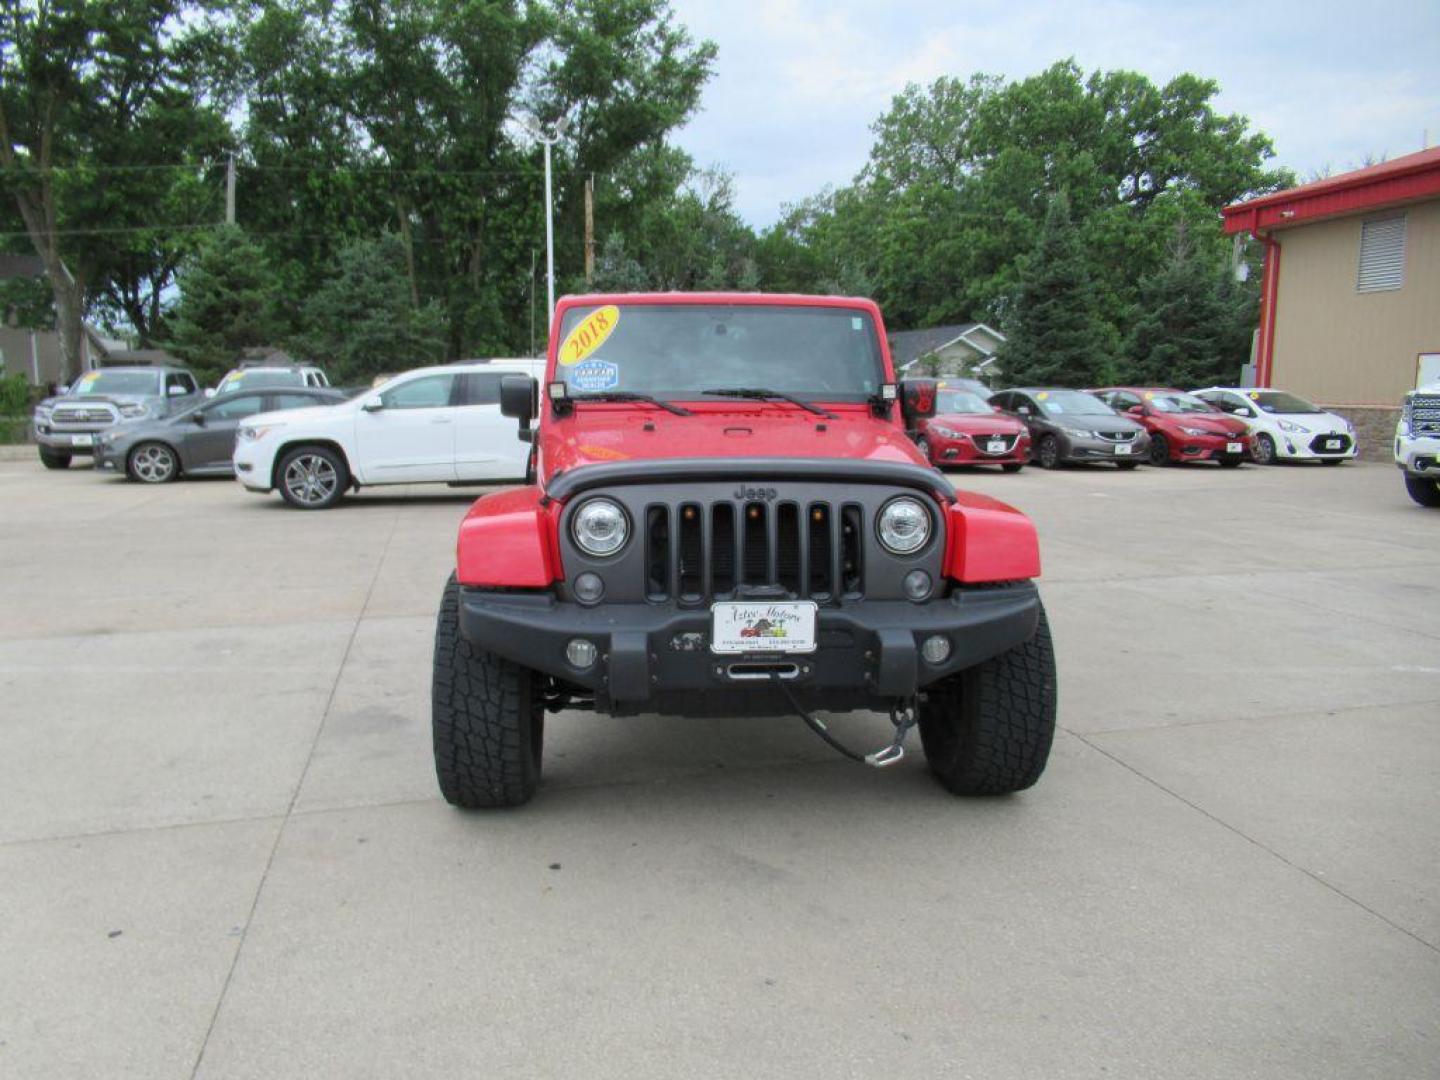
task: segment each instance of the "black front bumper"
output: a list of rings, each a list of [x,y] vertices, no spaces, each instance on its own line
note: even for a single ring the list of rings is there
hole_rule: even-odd
[[[681,607],[674,603],[602,604],[594,608],[557,600],[552,594],[461,589],[460,624],[464,637],[482,649],[594,693],[596,708],[610,713],[657,712],[683,715],[784,714],[788,701],[768,672],[782,676],[787,687],[810,706],[835,711],[876,708],[994,656],[1031,638],[1037,629],[1040,607],[1038,592],[1031,582],[1001,588],[954,591],[950,596],[925,602],[855,600],[819,608],[816,651],[803,654],[714,654],[709,649],[711,617],[708,607]],[[566,660],[566,645],[577,636],[595,644],[600,658],[587,669],[579,669]],[[920,650],[925,638],[943,633],[951,643],[950,657],[938,665],[925,661]]]

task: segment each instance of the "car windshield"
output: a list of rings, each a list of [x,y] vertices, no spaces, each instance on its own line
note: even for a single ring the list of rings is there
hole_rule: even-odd
[[[293,370],[252,368],[229,372],[221,381],[217,388],[217,394],[224,394],[246,389],[281,386],[295,386],[303,384],[303,373]]]
[[[1148,405],[1158,413],[1175,414],[1213,413],[1218,411],[1209,404],[1190,394],[1175,392],[1147,392],[1144,396]]]
[[[570,308],[564,316],[554,378],[565,382],[572,397],[615,392],[645,393],[661,399],[716,401],[706,390],[761,388],[807,400],[861,402],[877,394],[884,377],[876,329],[869,313],[853,308],[743,304],[622,304]]]
[[[1269,414],[1317,414],[1324,411],[1311,403],[1291,394],[1280,391],[1248,391],[1247,396],[1263,411]]]
[[[1049,415],[1084,416],[1113,416],[1115,412],[1097,398],[1085,392],[1068,390],[1036,391],[1033,396],[1042,409]]]
[[[965,390],[940,390],[937,396],[937,414],[974,414],[981,413],[988,414],[993,411],[987,401],[976,394]]]
[[[103,370],[89,373],[81,377],[71,392],[79,395],[92,394],[102,395],[111,394],[157,394],[159,373],[155,371],[135,371]]]

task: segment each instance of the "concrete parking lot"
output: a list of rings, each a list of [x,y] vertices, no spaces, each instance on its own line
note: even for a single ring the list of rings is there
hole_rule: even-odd
[[[464,815],[438,800],[427,739],[432,621],[459,520],[475,493],[416,488],[362,495],[325,514],[300,514],[220,480],[144,489],[82,469],[56,475],[13,457],[0,472],[0,1077],[545,1077],[1415,1077],[1440,1075],[1440,519],[1410,504],[1392,467],[1092,470],[955,477],[1025,508],[1040,524],[1061,681],[1061,734],[1041,784],[1013,799],[957,801],[931,782],[919,753],[880,773],[843,761],[796,721],[551,718],[541,795],[520,812]],[[852,715],[834,723],[851,743],[879,742],[886,720]]]

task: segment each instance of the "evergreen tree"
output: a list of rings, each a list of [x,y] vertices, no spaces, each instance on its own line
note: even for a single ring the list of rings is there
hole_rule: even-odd
[[[277,289],[263,250],[237,226],[226,226],[207,236],[183,267],[178,278],[181,296],[173,316],[166,346],[205,376],[216,376],[233,367],[247,347],[274,345],[281,333],[277,318]]]
[[[355,240],[339,249],[329,278],[305,302],[300,315],[304,329],[291,343],[298,353],[325,367],[333,380],[343,383],[357,381],[384,372],[396,372],[443,361],[446,353],[446,314],[440,303],[433,300],[418,307],[413,304],[403,242],[391,233],[376,240]]]
[[[1105,384],[1111,371],[1116,332],[1098,316],[1096,295],[1078,233],[1071,221],[1068,200],[1063,193],[1051,198],[1037,243],[1023,263],[1014,306],[1005,324],[1008,339],[1001,351],[999,361],[1008,382],[1015,385],[1053,385],[1081,387]]]
[[[1224,263],[1196,247],[1182,221],[1177,227],[1166,264],[1141,281],[1124,353],[1123,378],[1132,384],[1189,387],[1236,380],[1249,351],[1249,329],[1255,316],[1254,291],[1234,281]]]

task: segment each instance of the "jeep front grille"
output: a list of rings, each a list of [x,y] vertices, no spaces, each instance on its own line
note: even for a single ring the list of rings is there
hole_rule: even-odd
[[[860,505],[786,501],[773,502],[736,500],[720,502],[685,502],[677,506],[653,505],[646,507],[644,536],[647,599],[659,601],[674,598],[687,602],[722,599],[752,587],[776,589],[788,595],[824,601],[863,593],[863,513]]]

